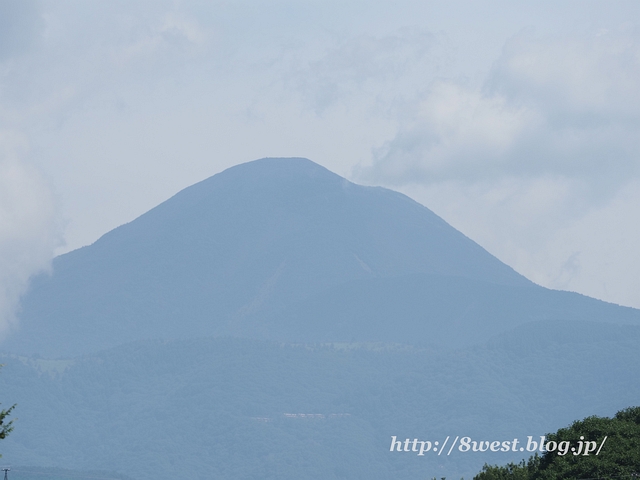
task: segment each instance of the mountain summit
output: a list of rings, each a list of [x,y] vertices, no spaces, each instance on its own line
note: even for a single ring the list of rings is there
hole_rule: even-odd
[[[393,342],[456,346],[498,333],[525,321],[545,319],[618,319],[637,322],[638,312],[566,292],[554,292],[534,285],[427,209],[406,196],[384,188],[359,186],[304,158],[266,158],[232,167],[184,190],[133,221],[110,231],[93,244],[54,259],[52,276],[37,276],[22,303],[19,330],[6,340],[4,348],[18,353],[69,356],[144,338],[182,338],[225,335],[303,342]]]

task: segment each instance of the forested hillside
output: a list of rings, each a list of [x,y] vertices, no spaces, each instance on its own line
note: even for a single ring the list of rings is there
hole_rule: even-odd
[[[9,392],[18,404],[16,430],[1,444],[6,459],[19,458],[25,463],[80,469],[114,470],[140,480],[177,477],[206,478],[324,479],[328,478],[407,479],[438,476],[445,471],[450,478],[472,477],[485,462],[504,463],[528,457],[526,453],[452,453],[450,457],[389,451],[391,437],[441,440],[448,436],[468,436],[488,441],[545,434],[581,415],[611,415],[622,404],[630,405],[640,396],[638,343],[640,328],[564,322],[525,325],[486,344],[455,351],[437,352],[400,345],[368,344],[295,345],[252,340],[215,338],[173,342],[152,341],[132,343],[93,355],[58,361],[8,356],[1,359],[6,366],[0,380],[0,391]]]

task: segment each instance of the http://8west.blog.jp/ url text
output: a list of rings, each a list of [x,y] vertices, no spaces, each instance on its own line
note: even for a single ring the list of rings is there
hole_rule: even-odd
[[[606,436],[599,442],[592,440],[586,441],[582,435],[577,442],[547,440],[545,436],[536,437],[528,436],[526,441],[521,441],[516,438],[504,441],[498,441],[474,440],[468,436],[452,438],[448,435],[442,442],[407,438],[403,440],[392,435],[391,440],[390,452],[411,452],[423,457],[428,451],[432,455],[441,455],[444,451],[444,455],[451,455],[453,451],[457,453],[478,452],[525,452],[535,453],[555,452],[561,456],[569,454],[586,456],[599,454],[607,438]]]

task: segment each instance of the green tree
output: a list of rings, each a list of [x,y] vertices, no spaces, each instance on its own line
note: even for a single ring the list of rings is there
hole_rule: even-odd
[[[7,418],[15,407],[15,403],[14,405],[7,409],[0,410],[0,439],[4,439],[13,429],[13,420],[6,422]]]
[[[529,480],[533,478],[535,473],[538,472],[541,458],[536,454],[527,461],[523,460],[519,463],[510,463],[504,466],[493,466],[485,465],[480,473],[474,477],[474,480]]]
[[[547,436],[547,440],[558,443],[569,441],[571,446],[577,447],[580,442],[595,442],[602,447],[598,456],[593,451],[589,455],[575,454],[569,449],[565,455],[559,455],[557,451],[545,452],[541,457],[535,456],[530,458],[528,462],[512,463],[505,466],[493,466],[485,465],[480,473],[473,480],[542,480],[599,479],[612,478],[621,479],[634,477],[640,473],[640,407],[631,407],[617,413],[613,418],[591,416]]]

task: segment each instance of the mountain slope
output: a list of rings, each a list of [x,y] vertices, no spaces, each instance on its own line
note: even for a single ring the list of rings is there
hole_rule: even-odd
[[[477,311],[477,297],[508,300],[511,290],[545,296],[545,292],[501,262],[427,209],[402,194],[378,187],[366,187],[353,184],[309,160],[297,158],[276,159],[270,158],[239,165],[186,189],[130,223],[109,232],[92,245],[54,259],[53,276],[39,276],[23,300],[19,329],[2,346],[9,351],[55,356],[87,353],[129,341],[147,338],[184,338],[211,335],[222,335],[308,341],[348,341],[366,334],[366,340],[459,345],[485,337],[531,319],[587,315],[591,320],[640,321],[639,311],[612,306],[602,307],[595,319],[590,299],[581,300],[568,294],[554,303],[538,298],[536,312],[514,307],[499,318]],[[444,295],[431,295],[440,280],[458,285]],[[454,324],[470,338],[450,336]],[[382,303],[372,312],[386,312],[384,318],[377,314],[369,320],[365,312]],[[343,328],[330,327],[339,316]],[[462,312],[452,320],[449,312]]]

